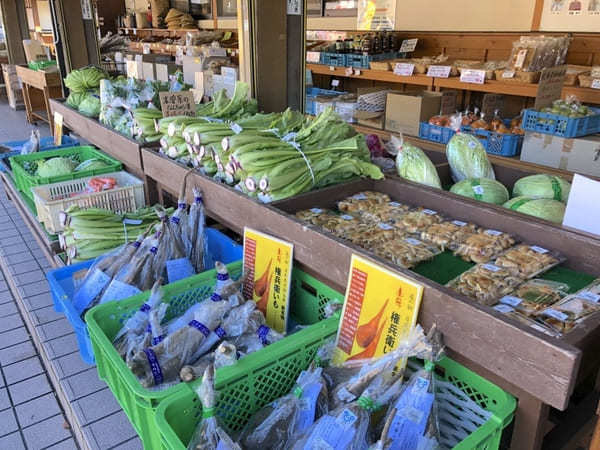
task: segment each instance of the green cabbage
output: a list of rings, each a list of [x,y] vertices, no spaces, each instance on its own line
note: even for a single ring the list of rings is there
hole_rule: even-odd
[[[71,92],[67,98],[66,101],[67,105],[77,110],[81,102],[86,96],[87,94],[84,92]]]
[[[475,136],[468,134],[459,132],[454,135],[447,144],[446,151],[447,160],[450,166],[452,177],[455,182],[468,178],[484,178],[495,179],[494,171],[487,157],[486,151],[481,143]]]
[[[91,93],[87,93],[80,103],[78,109],[79,112],[86,116],[95,118],[99,117],[101,106],[100,98],[96,95]]]
[[[551,199],[566,202],[568,198],[570,190],[570,184],[560,177],[546,174],[539,174],[524,177],[518,180],[513,187],[513,196],[526,196],[532,198],[538,198]]]
[[[98,88],[100,84],[100,80],[103,79],[109,78],[108,74],[103,70],[93,66],[89,66],[81,69],[71,71],[64,80],[66,86],[70,91],[77,92],[84,92],[90,89]]]
[[[63,157],[56,157],[38,162],[37,175],[43,177],[51,177],[65,175],[72,173],[75,165],[71,159]]]
[[[396,157],[396,166],[398,174],[401,177],[414,182],[427,185],[432,187],[441,188],[441,183],[436,169],[434,165],[421,149],[404,141],[398,147],[398,153]]]
[[[80,164],[74,169],[75,172],[93,170],[98,170],[103,169],[107,167],[107,163],[99,159],[93,158],[88,160],[84,161]]]
[[[551,199],[535,199],[523,196],[519,196],[510,200],[503,205],[506,208],[553,222],[558,223],[562,223],[565,211],[565,204],[559,201]]]
[[[508,191],[504,185],[497,181],[486,178],[471,178],[460,181],[451,187],[450,192],[467,197],[489,203],[501,205],[508,201],[509,195]]]

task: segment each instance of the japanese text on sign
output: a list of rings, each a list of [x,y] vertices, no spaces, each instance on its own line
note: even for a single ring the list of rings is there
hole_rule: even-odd
[[[555,67],[543,69],[540,77],[534,107],[536,109],[540,109],[544,107],[549,106],[557,99],[560,98],[566,74],[566,66],[559,66]]]
[[[397,75],[406,76],[412,76],[414,71],[414,64],[406,63],[396,63],[394,67],[393,73]]]
[[[423,287],[395,273],[353,254],[346,293],[345,302],[337,337],[333,363],[337,364],[349,359],[361,359],[377,357],[394,350],[415,326],[423,290]]]
[[[293,256],[293,245],[254,230],[246,228],[244,232],[244,272],[246,276],[243,292],[246,299],[253,299],[257,304],[257,308],[262,311],[265,316],[268,326],[281,333],[285,333],[287,326],[290,287]]]
[[[167,117],[183,115],[186,116],[195,116],[196,112],[196,107],[194,101],[194,97],[193,93],[189,91],[183,92],[160,92],[159,95],[163,117]]]
[[[441,66],[431,65],[428,69],[427,76],[433,77],[444,78],[448,78],[451,70],[451,66]]]
[[[484,84],[485,80],[486,70],[467,69],[463,69],[460,75],[460,81],[462,82],[478,84]]]

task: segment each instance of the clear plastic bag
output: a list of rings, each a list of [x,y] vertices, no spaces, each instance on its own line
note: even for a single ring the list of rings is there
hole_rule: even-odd
[[[422,262],[430,260],[440,253],[440,249],[414,237],[409,236],[405,236],[401,238],[397,238],[386,242],[380,242],[370,248],[375,254],[391,261],[398,266],[405,268],[411,268]]]
[[[389,202],[390,200],[389,195],[373,191],[365,191],[356,194],[338,203],[338,209],[343,212],[350,213],[359,213],[370,209],[375,205]]]
[[[548,280],[538,279],[533,279],[522,284],[514,291],[509,295],[501,298],[500,303],[508,305],[527,316],[534,316],[542,310],[558,302],[567,295],[569,288],[568,284]]]
[[[549,336],[556,337],[560,336],[560,333],[550,327],[535,319],[519,312],[515,310],[512,306],[503,303],[499,303],[493,307],[493,309],[531,328],[543,333]]]
[[[515,238],[508,234],[497,230],[487,229],[480,229],[477,233],[467,237],[459,246],[455,253],[456,255],[461,256],[464,260],[479,263],[485,263],[493,259],[499,255],[505,250],[513,246],[516,242]]]
[[[202,194],[198,188],[193,187],[194,198],[194,202],[190,207],[189,216],[189,223],[188,227],[190,235],[190,259],[197,273],[201,273],[207,267],[211,266],[205,230],[205,210],[202,198]]]
[[[316,420],[328,412],[326,386],[321,376],[322,368],[311,367],[299,375],[295,386],[290,393],[265,406],[256,412],[242,431],[238,439],[244,449],[262,449],[266,448],[283,450],[291,447],[295,436],[309,428]]]
[[[525,279],[534,277],[541,273],[545,272],[564,261],[566,259],[556,252],[534,245],[520,244],[509,249],[495,259],[495,265],[503,267],[515,272],[520,276]]]
[[[454,220],[450,221],[446,221],[431,225],[421,232],[420,236],[422,240],[438,246],[443,250],[455,250],[468,238],[477,232],[478,228],[476,225],[458,220]]]
[[[24,155],[34,153],[39,151],[40,147],[40,134],[39,130],[35,129],[31,131],[30,137],[28,141],[24,143],[19,154]]]
[[[523,280],[522,278],[515,276],[513,272],[490,263],[479,264],[470,269],[448,283],[447,286],[464,295],[484,305],[493,305],[503,296],[513,291]]]
[[[434,210],[420,207],[405,214],[400,221],[395,224],[397,226],[408,233],[419,233],[423,230],[432,225],[443,221],[443,217]]]

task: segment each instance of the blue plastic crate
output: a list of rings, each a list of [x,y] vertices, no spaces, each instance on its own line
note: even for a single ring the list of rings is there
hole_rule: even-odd
[[[420,122],[419,133],[419,137],[430,141],[443,144],[447,144],[447,143],[455,133],[455,130],[448,127],[444,127],[430,124],[426,122]]]
[[[596,114],[580,118],[571,118],[559,115],[537,111],[533,109],[525,109],[522,125],[522,129],[532,131],[559,136],[565,138],[574,138],[594,134],[600,132],[600,109],[589,108]]]
[[[314,101],[317,96],[322,95],[328,95],[335,96],[340,95],[348,93],[347,92],[332,90],[328,90],[314,87],[306,89],[306,102],[305,113],[311,115],[316,115],[316,109]]]
[[[5,147],[11,150],[0,154],[0,171],[5,171],[10,169],[9,157],[19,155],[23,145],[29,140],[22,140],[20,141],[12,141],[0,143],[0,147]],[[76,139],[69,136],[62,136],[62,145],[58,147],[54,145],[54,138],[50,136],[51,137],[42,137],[40,140],[40,151],[53,150],[76,146],[79,145],[79,141]]]
[[[515,134],[508,134],[498,133],[482,129],[473,129],[468,126],[461,126],[461,131],[476,136],[482,143],[487,153],[509,157],[515,156],[520,154],[523,142],[523,135]]]
[[[76,287],[73,277],[79,271],[89,269],[95,260],[90,260],[50,271],[46,275],[51,291],[54,304],[54,309],[58,312],[63,312],[74,329],[78,343],[82,360],[89,364],[95,364],[94,356],[87,326],[73,307],[71,301]],[[227,264],[243,259],[243,251],[242,246],[217,230],[210,228],[206,229],[209,253],[214,261],[220,261]]]
[[[345,66],[350,67],[369,69],[370,67],[370,62],[377,61],[382,61],[388,59],[393,59],[397,55],[393,52],[384,53],[372,55],[350,54],[346,54]]]
[[[330,66],[337,66],[342,67],[346,66],[346,54],[327,52],[322,52],[320,57],[322,64]]]

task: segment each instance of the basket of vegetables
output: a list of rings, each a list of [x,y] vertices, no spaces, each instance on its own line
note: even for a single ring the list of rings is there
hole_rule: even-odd
[[[524,130],[537,132],[559,136],[565,138],[572,138],[584,136],[600,132],[600,109],[596,109],[585,106],[573,99],[561,100],[560,99],[553,102],[552,106],[543,108],[538,111],[534,109],[526,109],[524,113],[523,122],[522,126]]]
[[[91,146],[80,146],[52,151],[38,152],[31,154],[14,156],[10,157],[10,163],[12,168],[16,186],[29,200],[34,201],[31,187],[104,174],[121,170],[122,164],[117,160],[112,158]]]

